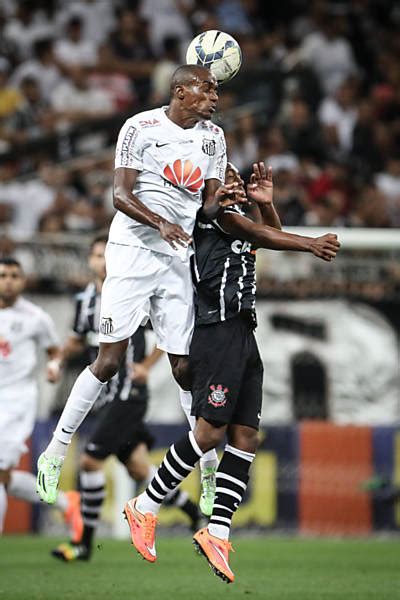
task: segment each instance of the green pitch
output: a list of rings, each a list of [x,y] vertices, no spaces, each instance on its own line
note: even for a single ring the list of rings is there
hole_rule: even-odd
[[[236,553],[232,555],[232,566],[237,578],[236,582],[228,586],[215,577],[203,558],[193,552],[189,538],[160,538],[158,542],[158,562],[153,565],[140,560],[128,542],[104,540],[99,544],[90,563],[61,563],[49,556],[49,550],[57,543],[53,539],[40,537],[2,537],[0,541],[0,600],[180,600],[210,600],[241,598],[275,600],[400,600],[399,542],[395,540],[344,541],[285,539],[270,537],[249,539],[237,538],[235,545]]]

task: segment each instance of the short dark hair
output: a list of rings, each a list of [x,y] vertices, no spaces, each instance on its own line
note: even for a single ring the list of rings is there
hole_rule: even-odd
[[[1,257],[0,255],[0,265],[11,266],[15,266],[22,270],[22,266],[20,262],[15,258],[11,256],[5,256]]]
[[[94,247],[97,243],[102,243],[106,244],[108,240],[108,236],[105,234],[100,234],[94,238],[91,242],[89,248],[90,251],[92,251]]]

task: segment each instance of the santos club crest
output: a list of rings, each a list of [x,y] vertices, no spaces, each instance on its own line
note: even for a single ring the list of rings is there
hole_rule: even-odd
[[[210,387],[211,393],[208,398],[208,403],[212,404],[216,408],[225,406],[227,399],[226,395],[229,390],[225,386],[225,388],[221,385],[216,386],[212,385]]]

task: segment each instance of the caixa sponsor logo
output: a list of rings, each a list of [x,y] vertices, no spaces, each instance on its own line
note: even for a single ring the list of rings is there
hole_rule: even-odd
[[[232,242],[231,247],[232,251],[237,254],[241,254],[247,252],[251,252],[252,250],[252,246],[250,242],[240,240],[236,240]]]

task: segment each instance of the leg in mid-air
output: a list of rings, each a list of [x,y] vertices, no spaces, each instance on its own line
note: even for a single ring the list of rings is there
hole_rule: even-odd
[[[211,449],[200,458],[201,486],[201,492],[199,504],[200,509],[203,514],[208,517],[211,515],[215,497],[216,489],[216,472],[218,464],[218,456],[215,449]],[[195,428],[196,422],[196,418],[191,415],[192,396],[191,392],[179,388],[180,402],[187,419],[192,430]]]
[[[38,463],[37,488],[40,498],[50,504],[56,502],[58,484],[62,466],[72,437],[90,410],[106,384],[117,372],[124,356],[128,343],[128,339],[118,342],[100,344],[98,356],[93,364],[83,370],[75,382],[59,420],[51,441],[39,458]]]

